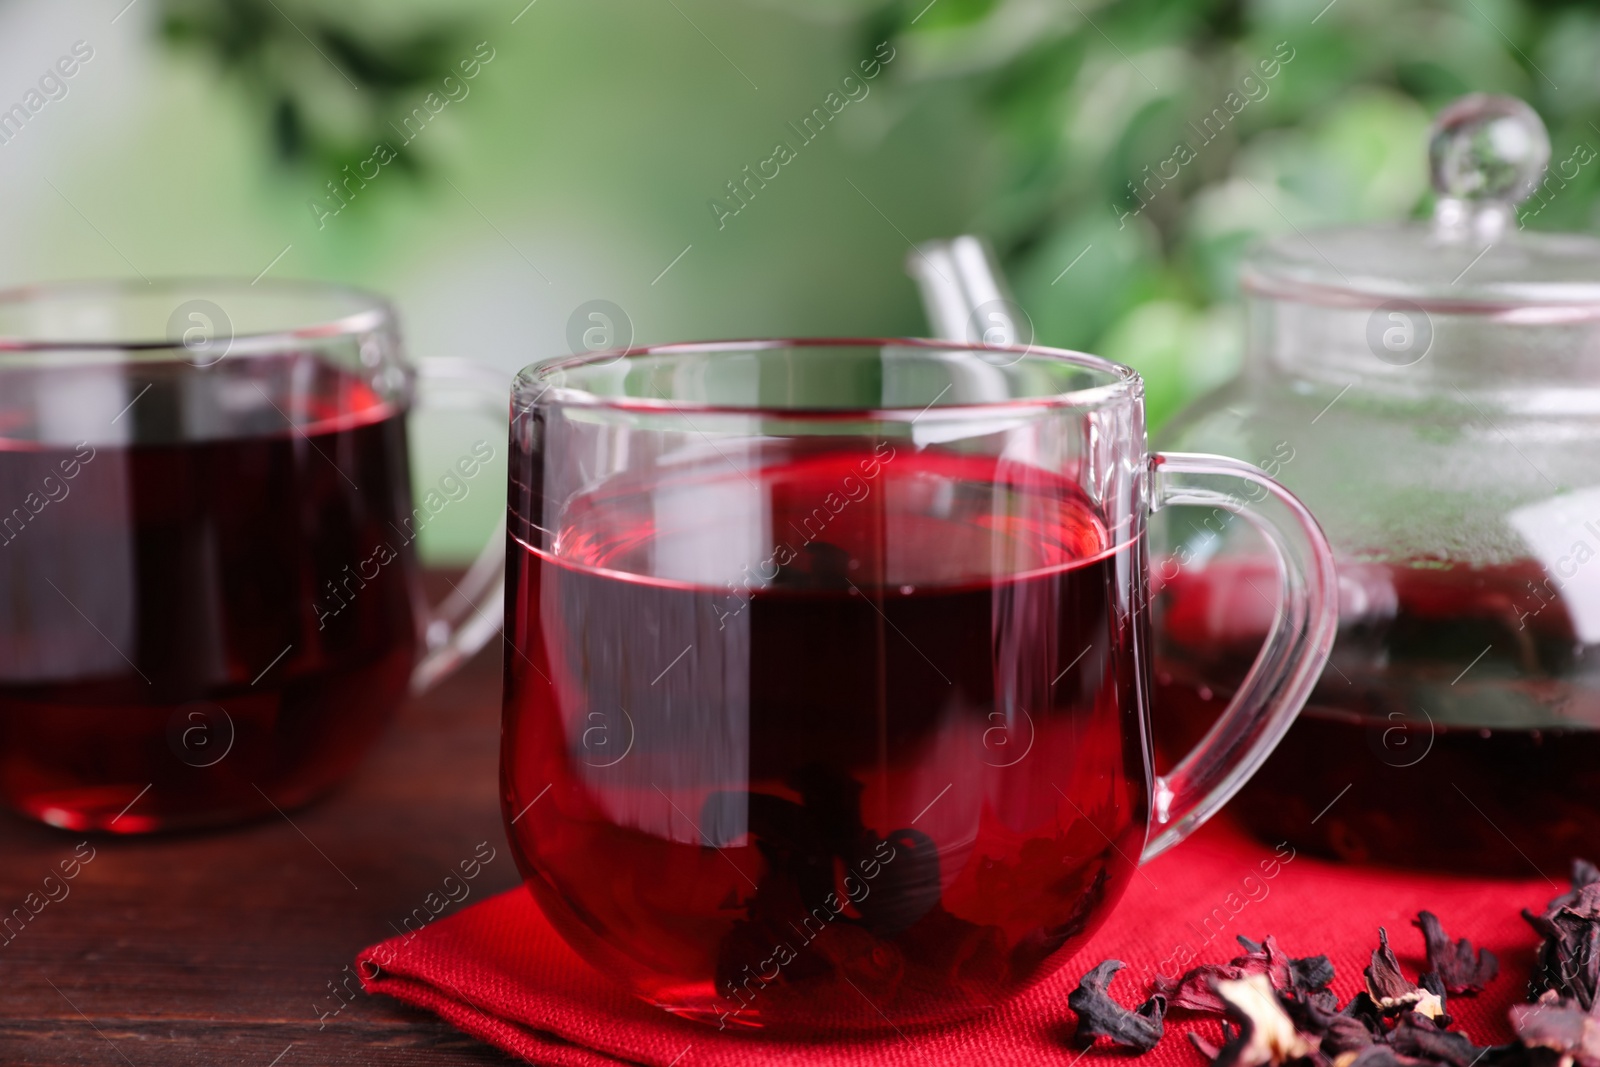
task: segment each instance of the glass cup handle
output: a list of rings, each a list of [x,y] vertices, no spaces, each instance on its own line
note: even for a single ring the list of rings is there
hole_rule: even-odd
[[[1251,464],[1215,455],[1157,452],[1149,460],[1151,512],[1173,504],[1210,507],[1247,519],[1273,547],[1278,557],[1279,610],[1254,663],[1226,711],[1205,736],[1167,775],[1155,777],[1152,819],[1156,832],[1141,855],[1144,862],[1174,846],[1216,812],[1270,755],[1310,695],[1328,659],[1338,624],[1337,579],[1333,553],[1320,527],[1305,506],[1284,487]],[[1215,487],[1218,481],[1244,482],[1247,496]]]
[[[412,673],[411,693],[426,691],[458,668],[487,643],[502,626],[505,561],[505,516],[501,507],[499,520],[487,543],[459,583],[452,583],[452,592],[429,613],[424,632],[424,654]],[[474,410],[486,413],[503,427],[508,417],[509,380],[492,368],[467,360],[438,358],[419,360],[415,366],[418,402],[431,407]],[[492,606],[486,611],[478,605],[486,600]]]

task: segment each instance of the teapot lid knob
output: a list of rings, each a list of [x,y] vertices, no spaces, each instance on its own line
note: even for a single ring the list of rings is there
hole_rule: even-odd
[[[1435,233],[1445,239],[1477,238],[1494,241],[1511,221],[1513,205],[1526,198],[1539,183],[1550,158],[1550,142],[1543,122],[1530,106],[1515,97],[1477,93],[1457,99],[1437,116],[1429,132],[1429,153],[1432,184],[1437,196],[1434,218]]]

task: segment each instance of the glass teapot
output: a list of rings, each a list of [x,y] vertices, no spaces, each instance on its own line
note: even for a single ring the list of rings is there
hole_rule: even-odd
[[[1261,836],[1343,859],[1468,871],[1560,875],[1574,855],[1600,856],[1600,239],[1518,230],[1513,206],[1540,183],[1551,149],[1534,111],[1515,99],[1474,95],[1447,108],[1435,122],[1428,147],[1437,206],[1430,221],[1296,233],[1265,243],[1246,259],[1242,277],[1247,321],[1245,367],[1237,378],[1180,413],[1165,429],[1162,448],[1221,452],[1256,462],[1300,495],[1317,516],[1339,555],[1342,621],[1329,666],[1297,724],[1231,810]],[[1275,624],[1270,558],[1232,516],[1189,514],[1169,524],[1157,627],[1156,707],[1174,709],[1168,733],[1203,733],[1250,666],[1260,635]]]
[[[1536,113],[1516,99],[1475,95],[1454,103],[1436,119],[1428,145],[1437,206],[1431,220],[1291,233],[1257,247],[1243,265],[1247,349],[1241,375],[1180,413],[1158,437],[1162,449],[1221,453],[1256,463],[1296,493],[1317,516],[1340,558],[1341,624],[1328,666],[1300,719],[1228,810],[1265,840],[1351,861],[1559,878],[1572,856],[1600,857],[1600,239],[1519,230],[1514,208],[1544,177],[1550,142]],[[1162,587],[1154,603],[1156,737],[1185,747],[1209,729],[1249,670],[1265,633],[1279,625],[1272,555],[1240,513],[1255,502],[1240,499],[1236,507],[1164,512],[1165,529],[1152,528],[1153,571]],[[962,282],[975,322],[1001,323],[1009,306],[983,278],[986,261],[970,247],[941,272]],[[921,278],[930,306],[942,298]]]

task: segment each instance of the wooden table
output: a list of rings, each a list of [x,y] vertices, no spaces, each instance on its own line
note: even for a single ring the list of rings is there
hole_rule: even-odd
[[[404,708],[389,733],[347,786],[310,808],[227,832],[134,839],[93,838],[97,855],[70,884],[70,896],[47,905],[0,953],[0,1064],[160,1067],[233,1064],[249,1067],[366,1064],[484,1065],[518,1062],[422,1013],[383,997],[334,995],[358,949],[384,938],[484,840],[497,850],[454,911],[519,883],[496,801],[500,647],[494,643],[458,674]],[[84,837],[0,814],[0,909],[19,905]]]

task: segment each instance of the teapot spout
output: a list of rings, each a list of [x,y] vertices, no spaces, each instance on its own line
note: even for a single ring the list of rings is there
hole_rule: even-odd
[[[970,234],[918,244],[906,258],[906,271],[918,285],[933,338],[991,344],[1013,344],[1021,336],[1016,319],[1018,309],[999,270],[992,250],[982,238]]]

